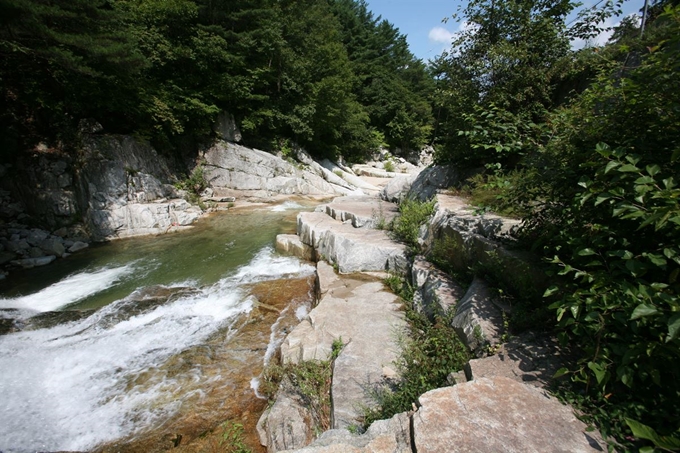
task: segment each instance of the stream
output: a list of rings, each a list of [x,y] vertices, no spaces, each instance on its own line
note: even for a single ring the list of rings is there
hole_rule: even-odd
[[[97,245],[45,267],[12,273],[0,289],[0,384],[0,453],[72,451],[158,451],[185,446],[195,440],[200,449],[188,448],[183,451],[211,451],[217,444],[208,434],[218,433],[224,420],[235,420],[251,432],[266,402],[257,396],[257,378],[290,328],[309,311],[313,300],[314,267],[297,259],[278,255],[273,249],[276,234],[294,232],[296,213],[312,206],[290,201],[280,205],[217,213],[200,220],[193,229],[161,236],[128,239]]]

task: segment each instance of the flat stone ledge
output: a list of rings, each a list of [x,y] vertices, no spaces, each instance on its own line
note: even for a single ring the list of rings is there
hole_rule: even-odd
[[[365,196],[346,196],[337,198],[324,206],[324,212],[331,217],[339,221],[344,222],[348,221],[356,228],[377,228],[384,227],[398,215],[398,209],[396,205],[390,202],[383,201],[375,197]]]
[[[336,265],[341,273],[350,273],[368,271],[388,271],[403,275],[407,272],[407,268],[409,264],[406,254],[406,247],[391,240],[385,231],[369,229],[358,229],[349,224],[343,223],[332,218],[322,212],[303,212],[298,215],[297,224],[297,233],[302,242],[314,248],[316,252],[317,259],[324,259]]]
[[[473,453],[505,452],[510,453],[586,453],[606,451],[604,442],[596,432],[586,432],[586,425],[574,416],[572,409],[540,390],[504,377],[498,377],[491,379],[484,378],[470,382],[427,392],[419,398],[420,408],[413,416],[413,433],[415,449],[419,453],[464,452]]]

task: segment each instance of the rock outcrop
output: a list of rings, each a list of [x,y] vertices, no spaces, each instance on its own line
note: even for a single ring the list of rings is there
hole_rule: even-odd
[[[360,426],[363,408],[374,406],[369,394],[376,386],[383,385],[386,379],[394,377],[393,363],[398,356],[398,346],[395,334],[406,327],[398,298],[384,288],[383,283],[366,277],[360,278],[336,275],[331,266],[320,260],[318,267],[320,301],[307,317],[290,332],[281,346],[281,359],[284,364],[295,364],[305,361],[323,361],[330,360],[334,341],[342,341],[344,346],[334,360],[331,390],[331,427],[337,429],[345,429],[351,426]],[[284,386],[279,391],[272,407],[263,414],[258,425],[261,441],[272,453],[284,448],[299,448],[311,442],[309,435],[311,417],[301,405]],[[382,440],[373,439],[364,443],[390,441],[397,442],[393,435],[386,434],[376,427],[373,432]]]
[[[348,194],[356,192],[357,188],[338,176],[322,167],[306,155],[303,159],[304,166],[300,166],[263,151],[247,148],[233,143],[219,142],[201,154],[206,182],[218,193],[225,189],[256,192],[258,196],[268,197],[274,194],[321,195]]]
[[[383,420],[373,423],[364,435],[354,435],[345,429],[330,430],[324,433],[313,443],[308,447],[296,450],[286,450],[280,453],[290,453],[294,452],[305,453],[363,453],[367,452],[376,453],[412,453],[410,431],[409,426],[410,420],[407,414],[401,413],[388,420]]]
[[[169,182],[173,179],[172,173],[164,159],[160,158],[154,149],[147,145],[142,144],[127,136],[95,136],[86,139],[82,157],[83,163],[78,176],[80,206],[84,207],[84,216],[92,237],[96,240],[162,233],[193,223],[203,213],[200,208],[190,205]]]
[[[432,390],[419,397],[420,408],[413,416],[413,435],[415,450],[419,453],[463,452],[554,453],[571,452],[576,453],[603,452],[603,443],[599,436],[587,432],[587,426],[574,416],[572,409],[540,390],[504,377],[482,378],[464,384]]]
[[[349,222],[345,223],[328,216],[325,212],[305,212],[298,215],[297,226],[298,235],[303,243],[313,247],[318,257],[321,257],[338,266],[339,272],[346,273],[365,271],[388,271],[400,274],[405,274],[408,263],[405,246],[393,242],[385,231],[366,228],[355,228]]]

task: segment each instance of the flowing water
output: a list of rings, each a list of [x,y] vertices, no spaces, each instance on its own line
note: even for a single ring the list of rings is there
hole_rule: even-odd
[[[312,304],[313,267],[294,258],[278,256],[272,248],[276,234],[292,230],[299,205],[290,203],[271,208],[213,215],[189,231],[157,237],[122,240],[89,249],[52,265],[12,275],[0,294],[0,315],[9,333],[0,336],[0,452],[9,453],[44,451],[158,451],[184,445],[213,431],[226,419],[238,420],[251,429],[264,403],[256,397],[257,377],[287,331]]]

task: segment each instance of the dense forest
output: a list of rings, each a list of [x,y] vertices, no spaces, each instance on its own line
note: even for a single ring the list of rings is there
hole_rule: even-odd
[[[77,143],[79,121],[94,117],[109,133],[135,134],[167,153],[194,148],[211,137],[211,127],[220,111],[233,113],[248,145],[269,150],[286,150],[298,144],[317,157],[339,157],[358,162],[384,146],[397,153],[434,145],[437,162],[470,170],[474,176],[457,188],[480,207],[523,218],[519,244],[542,256],[556,284],[526,304],[526,319],[556,333],[573,351],[576,362],[559,373],[572,378],[560,392],[624,450],[680,449],[680,278],[680,8],[677,0],[659,0],[646,10],[643,23],[624,17],[605,46],[572,50],[571,41],[597,36],[599,23],[616,14],[620,4],[606,2],[570,19],[578,6],[568,0],[472,0],[456,15],[467,24],[448,51],[426,64],[414,57],[396,26],[372,14],[363,0],[0,0],[0,159],[7,160],[42,141],[69,150]]]
[[[236,116],[247,144],[267,149],[280,148],[290,140],[316,155],[358,157],[381,146],[419,148],[429,139],[432,122],[429,98],[433,84],[423,63],[410,54],[405,37],[390,23],[373,16],[364,3],[351,1],[275,0],[3,0],[0,4],[0,73],[3,80],[1,126],[5,153],[28,147],[37,140],[71,143],[81,118],[95,118],[108,132],[135,133],[162,149],[184,146],[209,137],[211,124],[223,109]]]

